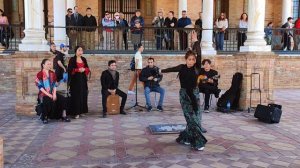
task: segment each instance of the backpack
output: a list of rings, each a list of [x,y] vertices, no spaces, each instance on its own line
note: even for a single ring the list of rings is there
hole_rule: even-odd
[[[130,63],[130,69],[131,71],[135,71],[135,57],[133,57]]]
[[[227,107],[227,103],[230,102],[231,106],[229,107],[232,109],[236,109],[239,107],[239,103],[241,88],[242,81],[243,77],[242,73],[241,73],[238,72],[233,75],[231,86],[230,89],[225,92],[219,99],[217,103],[217,110],[221,112],[225,112]]]

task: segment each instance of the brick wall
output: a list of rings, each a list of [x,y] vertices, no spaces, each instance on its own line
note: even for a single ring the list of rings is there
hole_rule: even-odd
[[[34,81],[36,74],[40,69],[40,62],[45,58],[53,58],[53,55],[46,53],[28,53],[18,53],[14,56],[0,56],[0,66],[4,68],[0,69],[1,78],[0,83],[0,92],[11,92],[16,91],[17,95],[17,103],[16,110],[20,112],[24,110],[33,111],[33,104],[36,99],[37,90]],[[106,56],[94,55],[87,55],[86,57],[92,72],[92,76],[89,82],[89,89],[93,92],[100,92],[100,78],[101,72],[107,68],[107,62],[111,59],[116,59],[118,62],[118,70],[121,74],[120,81],[120,88],[125,91],[127,90],[131,78],[132,72],[128,70],[130,61],[133,55],[110,55]],[[262,86],[268,88],[269,83],[274,83],[274,88],[300,88],[300,67],[299,69],[300,61],[300,57],[294,56],[283,56],[275,58],[274,71],[274,80],[269,82],[262,81]],[[219,55],[215,57],[203,57],[206,58],[210,58],[213,62],[213,68],[220,72],[221,78],[219,82],[219,85],[222,90],[227,90],[230,86],[233,74],[238,71],[243,71],[241,63],[238,57],[222,55]],[[146,65],[147,58],[151,56],[155,58],[157,67],[165,68],[177,65],[184,62],[183,56],[169,55],[162,56],[144,55],[144,65]],[[164,78],[161,84],[163,87],[175,89],[179,89],[179,84],[176,73],[164,74]],[[255,65],[254,69],[249,68],[251,72],[255,71]],[[262,72],[268,74],[266,68]],[[142,89],[141,85],[138,85],[139,89]],[[269,63],[265,62],[266,66]]]

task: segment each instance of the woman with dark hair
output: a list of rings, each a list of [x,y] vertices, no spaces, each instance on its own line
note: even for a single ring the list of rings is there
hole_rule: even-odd
[[[79,118],[79,116],[84,116],[84,114],[88,112],[87,97],[88,99],[88,87],[87,82],[88,78],[87,77],[90,72],[87,62],[86,58],[83,57],[83,48],[79,46],[75,46],[75,54],[76,55],[71,58],[70,57],[68,68],[70,92],[71,94],[70,109],[70,113],[75,116],[75,120]]]
[[[66,117],[66,102],[64,97],[58,94],[56,94],[56,76],[54,72],[50,70],[52,66],[51,61],[47,59],[44,59],[41,64],[41,70],[37,75],[35,82],[39,90],[38,96],[38,100],[42,105],[42,114],[41,119],[45,125],[46,124],[48,123],[48,119],[57,119],[62,118],[62,120],[66,122],[70,122],[70,119]]]
[[[181,64],[174,67],[161,70],[162,73],[175,72],[179,72],[178,76],[180,81],[181,88],[179,92],[180,102],[187,125],[185,130],[181,132],[179,136],[175,141],[181,144],[190,145],[193,149],[198,150],[204,150],[204,146],[207,142],[206,138],[202,135],[202,131],[200,120],[200,107],[199,102],[200,102],[198,85],[197,80],[201,66],[201,54],[198,53],[197,55],[192,51],[188,51],[185,55],[186,64]],[[197,38],[197,33],[192,33],[193,38]],[[196,43],[193,45],[197,45],[200,43]]]
[[[238,48],[240,51],[240,46],[244,46],[244,42],[246,41],[247,37],[246,33],[248,26],[248,15],[246,13],[242,13],[244,14],[241,14],[239,22],[238,40]]]
[[[216,32],[216,39],[215,37],[216,45],[216,50],[223,50],[224,40],[224,36],[225,32],[228,27],[228,19],[227,21],[225,13],[221,13],[220,17],[216,20],[215,24]]]
[[[9,46],[9,37],[10,39],[9,34],[12,32],[7,32],[11,30],[8,27],[9,24],[8,19],[3,10],[1,8],[0,10],[0,42],[4,47],[8,48]]]

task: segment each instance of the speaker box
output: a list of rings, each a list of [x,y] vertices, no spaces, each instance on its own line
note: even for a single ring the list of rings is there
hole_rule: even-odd
[[[281,105],[274,104],[270,104],[267,106],[259,104],[260,105],[257,105],[254,115],[254,117],[258,118],[261,121],[267,123],[278,123],[280,122],[281,114],[282,114]]]

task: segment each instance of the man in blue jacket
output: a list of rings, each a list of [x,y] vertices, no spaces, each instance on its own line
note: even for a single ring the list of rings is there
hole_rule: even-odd
[[[183,30],[179,30],[179,34],[180,46],[180,50],[186,50],[188,46],[188,33],[187,33]],[[181,17],[178,21],[178,28],[185,28],[187,26],[192,24],[191,19],[187,17],[187,13],[186,10],[183,10],[182,13],[182,19]]]

